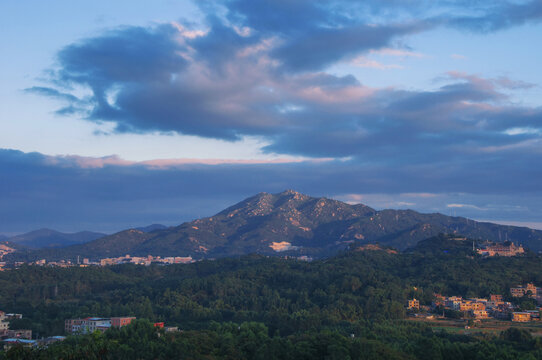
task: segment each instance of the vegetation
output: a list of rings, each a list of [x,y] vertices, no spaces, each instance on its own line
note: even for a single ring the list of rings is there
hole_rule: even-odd
[[[534,254],[516,258],[482,258],[471,254],[468,241],[462,246],[438,236],[441,246],[430,252],[414,249],[408,253],[396,254],[385,251],[348,251],[336,257],[309,263],[290,259],[250,256],[198,262],[190,265],[151,266],[147,267],[131,265],[66,269],[29,266],[0,273],[0,304],[4,311],[22,313],[25,317],[11,324],[19,328],[30,328],[41,336],[63,334],[64,319],[91,316],[134,316],[151,321],[165,321],[167,325],[179,326],[181,333],[162,334],[146,321],[140,321],[125,329],[109,331],[102,335],[77,336],[38,352],[16,348],[0,357],[15,358],[22,356],[71,359],[84,358],[249,358],[312,359],[417,358],[446,359],[542,357],[540,342],[531,338],[529,333],[515,333],[511,330],[496,337],[464,336],[433,332],[428,326],[405,320],[404,301],[414,296],[427,305],[436,291],[444,295],[487,296],[491,293],[507,294],[509,286],[529,282],[542,285],[542,261]],[[446,244],[450,245],[453,251],[446,251]],[[525,308],[531,306],[523,299]]]

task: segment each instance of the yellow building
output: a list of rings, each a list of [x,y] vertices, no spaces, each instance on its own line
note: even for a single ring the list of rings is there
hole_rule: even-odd
[[[528,295],[533,298],[536,298],[537,294],[537,288],[534,284],[530,283],[525,286],[519,286],[514,288],[510,288],[510,292],[513,297],[522,297],[526,295]]]
[[[471,315],[476,318],[479,319],[487,319],[489,316],[487,311],[485,310],[471,310]]]
[[[407,305],[407,309],[414,309],[419,310],[420,307],[419,300],[418,300],[414,298],[410,300],[408,300]]]
[[[512,321],[515,322],[527,322],[531,321],[531,317],[530,313],[526,312],[515,312],[513,313],[512,314]]]

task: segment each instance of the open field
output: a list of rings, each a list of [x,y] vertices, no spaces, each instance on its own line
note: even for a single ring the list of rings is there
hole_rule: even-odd
[[[529,331],[534,336],[542,336],[542,321],[534,321],[525,323],[521,323],[508,321],[504,321],[493,319],[487,319],[476,322],[468,328],[465,327],[468,325],[468,319],[437,319],[415,318],[409,318],[410,321],[422,322],[432,327],[434,332],[445,331],[451,333],[462,334],[466,335],[471,334],[481,333],[498,335],[501,332],[511,327],[521,328]]]

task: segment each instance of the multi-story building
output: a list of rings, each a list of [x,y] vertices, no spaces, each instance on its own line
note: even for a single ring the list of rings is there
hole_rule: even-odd
[[[488,312],[485,310],[470,310],[470,315],[478,319],[487,319],[489,316]]]
[[[518,287],[510,288],[510,292],[513,298],[514,297],[522,297],[527,295],[528,296],[532,298],[537,298],[537,292],[538,294],[537,287],[533,285],[535,284],[529,283],[525,286],[520,285],[516,286]]]
[[[2,332],[9,329],[9,322],[5,321],[1,320],[3,321],[0,321],[0,332]]]
[[[418,310],[419,310],[420,307],[419,300],[418,300],[414,298],[409,300],[408,299],[407,305],[407,309]]]
[[[528,312],[514,312],[513,311],[511,320],[514,322],[527,322],[531,321],[531,314]]]
[[[485,303],[470,300],[466,300],[459,303],[459,311],[469,311],[473,310],[480,311],[485,310]]]
[[[503,301],[503,299],[502,295],[495,294],[491,294],[490,297],[490,301],[495,302],[493,303],[498,303]]]
[[[452,297],[448,297],[445,302],[445,306],[451,309],[459,311],[458,310],[460,309],[460,305],[463,299],[459,296],[450,296]]]
[[[3,338],[27,339],[32,339],[32,330],[28,329],[19,329],[17,330],[6,330],[0,331],[0,336]]]
[[[487,246],[481,249],[477,249],[478,254],[485,256],[503,256],[508,257],[515,256],[525,253],[524,249],[521,245],[517,246],[512,242],[506,242],[504,243],[500,243]]]
[[[83,334],[92,333],[95,331],[100,331],[104,332],[112,327],[122,327],[127,325],[137,318],[133,317],[116,317],[110,318],[90,317],[82,319],[69,319],[65,320],[65,332],[69,334],[76,334],[78,333]]]
[[[82,319],[68,319],[66,320],[65,321],[65,332],[69,334],[72,334],[79,333],[81,325],[84,320]]]
[[[114,327],[119,328],[128,325],[134,320],[137,318],[133,317],[114,317],[112,318],[111,319],[111,327]]]

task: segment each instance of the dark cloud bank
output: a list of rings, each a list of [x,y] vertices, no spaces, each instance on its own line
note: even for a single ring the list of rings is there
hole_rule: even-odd
[[[221,165],[184,165],[158,169],[140,165],[110,165],[94,168],[83,168],[68,158],[46,156],[36,153],[24,153],[12,150],[0,150],[0,232],[19,232],[45,226],[54,227],[67,231],[74,231],[86,228],[103,231],[112,231],[154,222],[173,224],[203,216],[209,216],[246,197],[262,191],[275,193],[290,188],[316,196],[326,196],[349,200],[348,194],[388,194],[397,201],[389,204],[368,203],[377,207],[412,207],[419,210],[449,213],[448,204],[457,202],[478,207],[456,208],[456,214],[486,219],[537,221],[542,210],[542,196],[538,179],[542,178],[542,168],[525,166],[521,163],[506,164],[497,175],[493,167],[499,164],[473,164],[473,169],[468,175],[461,172],[462,167],[448,164],[389,167],[360,165],[355,162],[301,163],[246,165],[227,164]],[[401,204],[404,199],[415,202]],[[474,204],[472,194],[477,196]]]
[[[352,76],[336,76],[325,72],[330,65],[347,62],[368,51],[397,46],[398,41],[412,34],[446,26],[469,32],[490,32],[541,20],[542,8],[539,1],[520,3],[479,1],[469,2],[370,1],[366,2],[301,0],[297,1],[198,1],[207,20],[203,30],[176,23],[144,27],[122,27],[67,46],[58,52],[58,66],[51,74],[51,86],[27,89],[67,103],[58,113],[82,116],[90,121],[112,121],[118,132],[174,131],[184,134],[235,141],[247,135],[261,136],[270,143],[264,150],[272,153],[349,159],[345,161],[303,164],[192,166],[158,171],[136,166],[93,169],[45,165],[40,155],[2,151],[0,162],[9,175],[2,178],[3,204],[15,204],[1,209],[6,218],[16,222],[28,207],[36,206],[37,222],[59,213],[68,220],[94,214],[108,222],[144,219],[151,213],[170,222],[172,209],[195,209],[178,213],[180,218],[214,209],[252,193],[293,188],[312,194],[383,193],[422,192],[527,196],[540,199],[542,109],[513,105],[507,94],[517,88],[531,85],[504,78],[486,79],[466,74],[450,73],[434,90],[371,89]],[[79,99],[69,88],[80,85],[91,90],[92,96]],[[529,216],[541,210],[539,206],[528,210]]]

